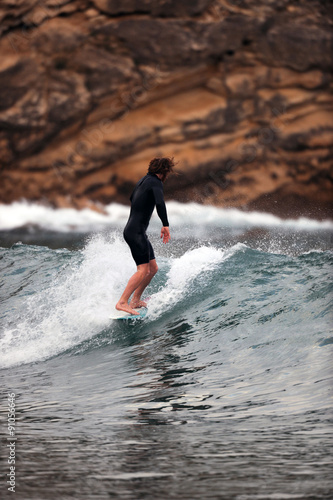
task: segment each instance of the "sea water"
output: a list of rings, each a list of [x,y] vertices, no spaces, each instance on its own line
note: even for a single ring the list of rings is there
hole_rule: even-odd
[[[333,223],[301,219],[285,221],[267,214],[248,214],[202,206],[171,203],[168,207],[172,240],[165,246],[159,238],[160,224],[155,216],[149,229],[160,270],[145,293],[150,296],[148,314],[144,320],[114,321],[108,319],[135,266],[121,234],[129,208],[112,204],[104,214],[56,211],[22,203],[0,208],[1,241],[0,256],[1,282],[0,291],[2,410],[1,434],[5,444],[1,453],[1,498],[38,499],[249,499],[333,499],[332,433],[332,245]],[[8,490],[10,444],[15,437],[15,494]],[[11,436],[8,430],[8,393],[15,396],[15,434]]]

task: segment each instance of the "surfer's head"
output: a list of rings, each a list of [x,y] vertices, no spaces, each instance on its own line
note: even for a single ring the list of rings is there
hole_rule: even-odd
[[[164,157],[158,158],[160,157],[155,157],[150,161],[148,171],[149,174],[153,174],[158,175],[160,179],[164,182],[168,175],[173,172],[173,169],[175,165],[175,162],[173,157]]]

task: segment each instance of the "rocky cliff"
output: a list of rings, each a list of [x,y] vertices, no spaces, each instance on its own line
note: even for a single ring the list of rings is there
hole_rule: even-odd
[[[245,209],[265,210],[284,216],[306,215],[320,218],[331,216],[333,129],[332,65],[333,54],[332,3],[328,0],[150,0],[43,0],[3,0],[0,7],[0,94],[1,201],[7,203],[17,199],[46,200],[57,206],[86,206],[93,202],[108,203],[115,201],[126,202],[134,183],[145,173],[149,160],[156,155],[172,155],[178,160],[178,174],[169,179],[165,186],[166,197],[185,201],[195,201]]]

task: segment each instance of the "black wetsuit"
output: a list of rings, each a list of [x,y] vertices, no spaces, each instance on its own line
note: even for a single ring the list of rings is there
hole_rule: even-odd
[[[154,174],[146,174],[137,184],[130,198],[131,202],[131,209],[129,219],[124,230],[124,239],[130,247],[132,255],[137,265],[144,264],[155,258],[152,246],[148,239],[146,232],[153,211],[156,205],[157,212],[162,222],[163,226],[169,226],[163,193],[163,182]]]

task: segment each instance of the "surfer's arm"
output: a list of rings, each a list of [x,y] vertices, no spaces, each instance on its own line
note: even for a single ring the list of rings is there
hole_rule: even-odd
[[[157,213],[161,221],[162,221],[163,227],[168,227],[169,225],[166,208],[164,200],[163,191],[160,187],[153,187],[153,191],[156,207]]]

